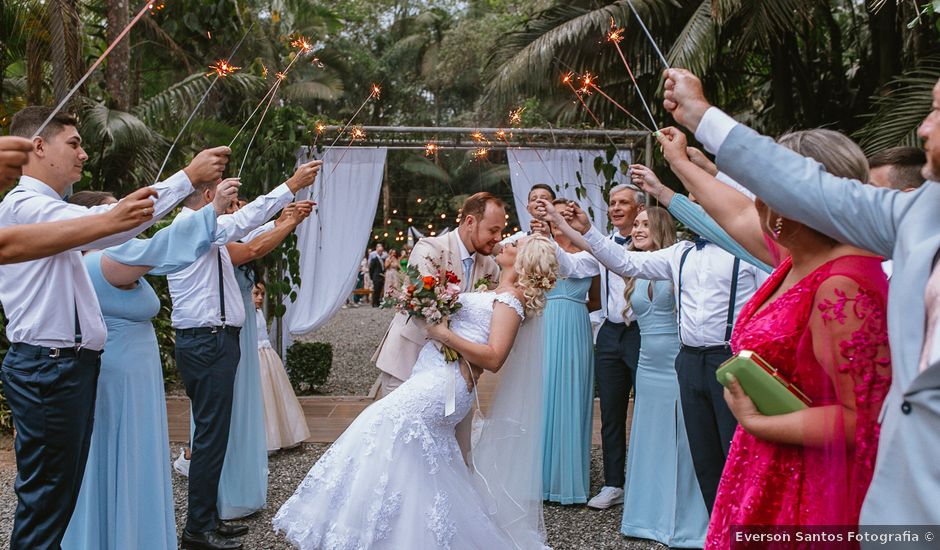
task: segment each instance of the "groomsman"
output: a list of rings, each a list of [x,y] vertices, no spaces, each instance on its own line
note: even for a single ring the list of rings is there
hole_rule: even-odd
[[[384,251],[384,245],[380,243],[376,245],[376,250],[370,254],[368,267],[369,275],[373,285],[372,300],[372,307],[377,309],[380,305],[384,291],[385,277],[385,262],[387,255]]]
[[[609,271],[593,257],[568,254],[558,249],[561,276],[570,277],[591,277],[601,274],[601,324],[596,336],[594,360],[595,376],[600,399],[602,448],[604,471],[604,486],[586,505],[592,508],[605,509],[623,502],[625,477],[626,441],[626,421],[629,398],[638,365],[640,344],[640,334],[634,313],[624,296],[625,284],[623,278]],[[608,210],[608,215],[615,231],[606,238],[621,247],[627,248],[631,241],[631,230],[636,216],[643,208],[642,193],[630,184],[620,184],[611,189]]]
[[[191,404],[195,426],[192,444],[189,474],[188,515],[182,537],[182,547],[197,549],[235,549],[243,547],[235,538],[248,532],[247,526],[223,524],[219,519],[217,511],[218,487],[229,435],[235,375],[240,356],[239,333],[246,316],[232,261],[226,246],[246,236],[291,202],[298,191],[313,184],[322,162],[314,161],[299,167],[291,178],[266,195],[260,196],[233,214],[221,215],[217,220],[217,231],[214,243],[202,257],[185,269],[167,276],[173,306],[171,320],[176,332],[176,361]],[[184,207],[174,222],[185,218],[213,200],[215,185],[198,185],[184,203]]]
[[[528,193],[526,209],[531,217],[529,231],[520,231],[502,240],[500,244],[505,246],[521,239],[534,233],[540,233],[551,238],[551,234],[546,223],[539,219],[535,216],[536,212],[535,210],[538,200],[543,199],[550,202],[556,200],[556,194],[549,185],[542,183],[537,183],[531,187]]]
[[[760,269],[735,257],[712,243],[700,238],[694,242],[682,241],[668,248],[654,252],[627,251],[611,242],[602,234],[592,227],[586,214],[576,207],[570,221],[573,228],[581,232],[596,258],[610,270],[621,275],[651,280],[671,280],[675,291],[681,347],[676,362],[683,415],[697,477],[706,506],[711,511],[724,465],[737,423],[724,399],[723,388],[714,375],[719,365],[731,357],[730,341],[735,320],[742,308],[768,276]],[[656,452],[640,449],[636,452]]]
[[[21,225],[0,229],[0,264],[4,264],[38,259],[66,251],[107,236],[129,230],[149,220],[152,216],[143,214],[145,208],[150,208],[154,202],[149,198],[156,193],[148,187],[134,192],[125,199],[122,204],[103,214],[58,222]],[[2,136],[0,140],[0,192],[4,192],[14,185],[22,173],[22,167],[29,162],[29,154],[33,148],[33,141],[17,136]]]
[[[12,549],[58,548],[74,508],[85,466],[92,427],[98,369],[107,332],[92,284],[78,251],[72,250],[34,261],[0,266],[0,301],[8,318],[7,335],[11,345],[2,364],[3,391],[12,410],[16,436],[17,478],[14,486],[18,499],[10,545]],[[116,205],[87,208],[65,203],[61,197],[66,188],[81,178],[83,164],[89,158],[82,147],[76,117],[60,112],[34,140],[19,183],[0,204],[0,227],[84,218],[114,209]],[[226,147],[201,152],[188,167],[148,191],[158,197],[142,210],[143,224],[88,244],[87,248],[105,248],[126,242],[164,216],[193,190],[193,184],[217,181],[230,153]],[[11,134],[30,138],[52,111],[47,107],[27,107],[12,117]]]
[[[840,241],[872,251],[894,260],[887,319],[892,357],[892,384],[882,410],[880,439],[874,475],[861,512],[861,523],[873,525],[940,525],[940,476],[936,476],[940,444],[940,244],[940,81],[934,86],[931,109],[917,132],[924,141],[926,161],[922,174],[928,181],[912,193],[861,185],[827,173],[813,160],[801,156],[746,127],[707,102],[699,79],[684,69],[666,70],[664,106],[715,156],[719,168],[752,191],[772,209],[788,219],[796,220]]]

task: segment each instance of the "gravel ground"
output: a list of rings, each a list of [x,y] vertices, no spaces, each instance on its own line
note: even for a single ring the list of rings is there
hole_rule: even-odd
[[[582,506],[545,505],[545,518],[550,546],[557,550],[662,550],[666,547],[650,541],[623,537],[619,533],[622,510],[621,505],[605,511],[595,511]],[[284,538],[274,533],[271,527],[271,520],[282,503],[287,500],[313,464],[329,446],[325,444],[306,444],[301,447],[276,454],[269,461],[270,471],[267,508],[240,522],[249,526],[251,530],[243,540],[245,550],[284,550],[290,548]],[[8,465],[0,468],[0,541],[8,541],[16,502],[12,488],[15,471]],[[178,533],[182,531],[186,510],[186,479],[173,473],[173,491],[176,508]],[[601,462],[599,449],[594,449],[592,456],[592,485],[595,490],[601,485]],[[181,445],[175,444],[171,448],[176,449]]]
[[[389,309],[373,308],[367,305],[361,307],[341,309],[326,325],[299,338],[303,341],[316,342],[327,342],[333,344],[333,360],[331,373],[325,385],[320,390],[319,394],[344,396],[367,395],[380,373],[370,360],[387,329],[394,315],[394,311]]]

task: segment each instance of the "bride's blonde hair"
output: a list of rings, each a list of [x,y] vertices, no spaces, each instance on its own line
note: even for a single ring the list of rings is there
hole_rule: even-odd
[[[525,302],[526,315],[540,315],[546,306],[545,293],[553,288],[557,279],[559,267],[554,243],[544,236],[535,234],[530,237],[517,254],[514,266],[518,278],[517,284],[522,288]]]

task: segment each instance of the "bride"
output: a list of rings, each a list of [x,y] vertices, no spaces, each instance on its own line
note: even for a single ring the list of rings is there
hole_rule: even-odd
[[[462,307],[450,319],[450,329],[444,324],[427,327],[432,340],[423,347],[410,378],[391,394],[367,408],[322,456],[274,518],[274,527],[299,549],[543,549],[546,534],[542,523],[540,463],[541,330],[525,317],[538,317],[545,305],[544,293],[554,285],[557,269],[554,244],[542,236],[533,237],[505,246],[495,258],[502,271],[495,291],[461,294]],[[474,365],[495,373],[505,366],[490,412],[466,465],[455,436],[455,426],[470,411],[474,395],[463,382],[457,362],[445,363],[439,344],[447,344]],[[448,403],[455,412],[445,415]]]

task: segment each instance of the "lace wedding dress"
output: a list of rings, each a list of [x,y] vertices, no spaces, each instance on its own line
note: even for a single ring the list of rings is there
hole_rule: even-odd
[[[484,485],[466,464],[455,437],[455,427],[471,409],[472,397],[454,363],[448,363],[431,341],[421,351],[410,378],[389,395],[366,409],[322,456],[274,518],[275,531],[283,532],[291,543],[302,550],[391,549],[484,549],[541,548],[539,526],[525,533],[534,544],[515,544],[510,527],[503,529],[498,507],[504,482],[494,474]],[[451,329],[463,338],[479,343],[487,342],[495,301],[511,306],[524,320],[523,306],[513,295],[488,292],[461,294],[462,308],[451,317]],[[457,411],[445,417],[448,394]],[[520,523],[518,518],[506,513],[504,523]],[[498,486],[496,492],[478,489],[490,483]],[[512,495],[513,502],[526,500],[523,495]],[[538,502],[536,521],[541,522],[541,506]],[[527,461],[525,469],[539,468]],[[504,461],[513,461],[515,457],[503,455]]]

